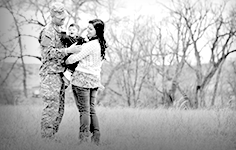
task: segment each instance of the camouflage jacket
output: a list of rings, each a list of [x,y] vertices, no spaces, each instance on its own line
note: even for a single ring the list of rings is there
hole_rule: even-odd
[[[42,64],[40,68],[40,75],[45,75],[55,73],[60,73],[65,71],[64,59],[66,56],[66,54],[61,50],[65,48],[64,47],[60,40],[61,38],[61,33],[57,28],[59,27],[57,27],[51,23],[44,27],[44,28],[41,32],[39,37],[39,41],[41,49],[41,60]]]

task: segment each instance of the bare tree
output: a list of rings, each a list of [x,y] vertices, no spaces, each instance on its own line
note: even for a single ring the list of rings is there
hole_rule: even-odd
[[[149,51],[150,53],[150,49],[155,49],[151,39],[154,35],[151,26],[147,24],[149,20],[145,20],[142,16],[138,16],[134,21],[130,20],[126,20],[119,23],[123,25],[126,24],[128,28],[123,28],[123,30],[116,31],[117,28],[111,28],[109,34],[112,40],[109,45],[110,47],[108,57],[109,55],[109,63],[112,68],[111,75],[115,72],[114,76],[116,81],[116,87],[107,87],[107,89],[113,93],[118,96],[118,99],[122,99],[129,106],[133,106],[135,107],[143,103],[140,96],[144,89],[145,80],[149,73],[152,67],[152,62],[147,58],[150,58]]]
[[[176,101],[176,99],[175,95],[178,88],[177,84],[179,84],[179,79],[182,73],[183,68],[185,64],[185,62],[188,56],[188,53],[190,50],[191,43],[189,37],[188,28],[185,26],[184,21],[184,17],[174,10],[165,6],[171,13],[170,17],[168,17],[163,21],[167,24],[163,24],[161,28],[159,28],[160,32],[159,39],[159,45],[158,47],[161,54],[162,66],[162,71],[163,81],[162,81],[164,100],[168,103],[170,103],[168,105],[172,104],[175,99]],[[161,30],[166,30],[166,35],[162,34]],[[170,86],[166,87],[167,82],[170,82]],[[169,61],[165,61],[167,57],[169,57]],[[165,36],[165,40],[161,39]],[[185,93],[184,97],[188,96]],[[170,75],[170,72],[174,72],[172,73]]]
[[[187,61],[186,61],[189,66],[195,71],[196,78],[195,95],[194,103],[193,104],[195,108],[205,106],[204,91],[207,86],[216,72],[220,65],[227,57],[227,56],[232,53],[236,51],[230,48],[235,37],[235,28],[232,24],[232,16],[223,17],[223,13],[226,13],[225,5],[218,7],[211,4],[210,5],[206,2],[198,1],[193,2],[189,1],[172,1],[175,9],[170,9],[171,14],[178,14],[179,18],[183,18],[183,24],[186,29],[188,37],[185,39],[185,43],[188,43],[193,51],[195,60],[196,62],[196,66],[194,66]],[[202,52],[210,51],[211,55],[207,70],[203,68],[203,63],[201,58]]]
[[[12,27],[16,32],[16,37],[15,37],[9,40],[17,40],[18,46],[16,47],[19,47],[19,54],[18,56],[14,56],[12,57],[17,57],[17,59],[20,59],[22,65],[23,79],[22,81],[23,85],[23,89],[25,97],[27,97],[27,86],[26,81],[27,77],[25,63],[23,58],[23,54],[24,48],[22,40],[21,23],[22,23],[18,18],[19,9],[17,9],[13,6],[19,4],[12,2],[14,1],[3,1],[2,7],[6,9],[11,15],[13,19],[14,27]],[[10,50],[4,44],[2,41],[1,44],[5,49],[3,50]],[[10,56],[5,56],[5,58],[8,57]],[[9,74],[11,71],[10,69]],[[7,75],[6,77],[8,77]],[[4,81],[6,80],[2,80]],[[5,82],[1,82],[3,83]],[[13,65],[14,67],[14,64]]]

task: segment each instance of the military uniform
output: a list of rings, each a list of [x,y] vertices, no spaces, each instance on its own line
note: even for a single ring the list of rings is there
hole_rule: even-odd
[[[57,132],[64,113],[65,89],[65,85],[62,79],[62,74],[65,70],[64,63],[64,58],[66,57],[66,53],[63,50],[63,46],[60,40],[61,34],[60,27],[55,25],[51,22],[46,26],[44,28],[40,34],[40,39],[39,39],[41,50],[42,64],[40,70],[41,84],[41,91],[42,97],[44,101],[44,108],[42,113],[41,124],[41,136],[44,138],[54,138],[55,133]],[[64,11],[64,7],[60,4],[52,5],[52,11]]]

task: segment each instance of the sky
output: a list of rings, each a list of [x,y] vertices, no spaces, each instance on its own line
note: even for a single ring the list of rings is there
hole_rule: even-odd
[[[159,1],[163,3],[163,0],[116,0],[117,5],[118,9],[116,10],[118,15],[121,17],[123,16],[127,16],[131,18],[137,17],[137,16],[141,14],[142,15],[154,16],[160,19],[165,16],[161,7],[159,7],[160,3],[157,2]],[[5,19],[10,17],[6,10],[2,9],[0,9],[0,15],[1,13],[0,20],[1,20],[5,20],[3,22],[1,21],[0,26],[0,34],[5,33],[4,38],[0,37],[1,40],[4,40],[8,38],[6,37],[13,36],[9,30],[12,23],[12,19]],[[25,38],[24,41],[26,44],[26,49],[25,53],[33,55],[40,56],[40,52],[39,45],[37,40],[32,38]],[[40,63],[40,61],[34,58],[28,58],[28,57],[25,59],[26,63]],[[38,31],[36,32],[29,27],[27,27],[23,29],[25,33],[32,32],[30,33],[38,35]],[[87,21],[90,19],[87,15],[82,17],[83,22],[80,23],[83,27],[87,25]],[[108,14],[103,14],[99,17],[101,17],[101,19],[106,20],[108,16],[106,15]],[[25,11],[25,15],[30,15],[33,13],[30,11],[26,12]],[[216,3],[217,3],[223,0],[212,0]],[[234,0],[230,0],[230,3],[235,3],[236,1]],[[164,2],[168,5],[169,0],[165,0]],[[8,60],[6,61],[10,61],[12,60]]]

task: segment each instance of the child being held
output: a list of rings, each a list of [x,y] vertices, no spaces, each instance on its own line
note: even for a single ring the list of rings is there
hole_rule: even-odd
[[[77,43],[76,45],[81,45],[86,42],[85,38],[84,38],[80,36],[79,35],[79,29],[80,29],[79,25],[73,23],[69,25],[68,30],[68,36],[66,32],[62,32],[61,41],[65,48],[66,47],[70,47],[72,44]],[[68,86],[71,80],[71,76],[73,72],[74,72],[76,67],[78,63],[77,61],[76,63],[68,65],[66,65],[66,71],[63,73],[64,77],[63,75],[63,79],[65,82],[66,86]],[[64,59],[66,60],[69,56],[69,55]]]

